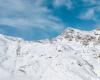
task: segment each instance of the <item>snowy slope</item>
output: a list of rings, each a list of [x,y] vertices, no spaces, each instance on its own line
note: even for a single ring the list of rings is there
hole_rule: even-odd
[[[62,33],[62,34],[55,38],[50,41],[48,40],[41,40],[36,42],[34,41],[25,41],[22,39],[11,37],[6,36],[4,35],[0,35],[0,80],[100,80],[100,31],[99,29],[91,31],[83,31],[75,29],[69,28]]]

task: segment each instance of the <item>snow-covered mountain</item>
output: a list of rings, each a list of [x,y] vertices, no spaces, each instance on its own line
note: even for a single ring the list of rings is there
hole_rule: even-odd
[[[100,80],[100,29],[98,29],[91,31],[83,31],[75,29],[69,28],[67,28],[62,34],[55,38],[51,40],[47,40],[33,41],[26,41],[22,39],[11,37],[3,35],[0,35],[0,80]]]

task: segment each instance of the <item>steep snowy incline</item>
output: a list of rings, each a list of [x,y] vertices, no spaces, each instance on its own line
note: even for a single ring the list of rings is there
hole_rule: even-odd
[[[100,80],[100,31],[99,29],[91,31],[83,31],[75,29],[69,28],[62,33],[62,34],[55,38],[51,40],[41,40],[36,42],[34,41],[25,41],[22,39],[10,37],[4,35],[0,35],[0,80]]]

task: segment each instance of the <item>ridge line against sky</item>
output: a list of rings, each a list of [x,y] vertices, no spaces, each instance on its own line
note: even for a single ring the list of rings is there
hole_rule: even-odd
[[[91,30],[100,27],[100,0],[64,0],[15,0],[0,0],[0,33],[9,35],[14,36],[22,37],[23,38],[29,40],[34,40],[47,38],[51,38],[56,36],[62,32],[67,26],[70,27],[82,29],[87,30]]]

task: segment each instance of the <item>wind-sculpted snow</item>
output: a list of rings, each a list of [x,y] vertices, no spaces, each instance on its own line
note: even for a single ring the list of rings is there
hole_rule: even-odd
[[[82,31],[74,29],[66,29],[63,33],[54,39],[50,40],[52,41],[46,40],[41,40],[36,42],[34,41],[27,41],[21,40],[23,39],[9,37],[4,35],[0,35],[0,80],[100,80],[100,40],[99,35],[100,37],[100,32],[99,30],[87,31]]]

